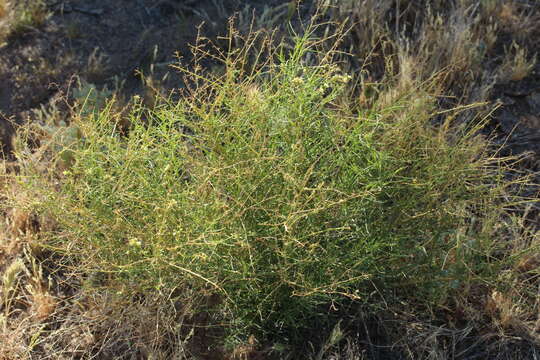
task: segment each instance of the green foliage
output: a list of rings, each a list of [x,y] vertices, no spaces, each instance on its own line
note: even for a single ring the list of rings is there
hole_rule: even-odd
[[[496,160],[485,156],[485,142],[471,129],[447,123],[433,127],[435,100],[420,89],[375,104],[371,109],[354,109],[352,102],[346,102],[348,77],[341,74],[326,53],[317,65],[305,65],[306,54],[318,55],[307,37],[298,40],[293,51],[277,50],[277,60],[250,72],[231,56],[225,59],[226,73],[218,77],[197,72],[189,74],[195,86],[176,103],[166,101],[151,112],[136,104],[130,113],[128,134],[119,131],[120,117],[113,113],[111,104],[98,114],[90,112],[75,124],[79,140],[70,145],[71,167],[60,177],[44,183],[39,175],[27,182],[39,195],[41,209],[54,217],[59,225],[46,244],[79,256],[90,271],[109,275],[108,279],[133,293],[157,290],[194,289],[203,295],[217,299],[211,311],[227,321],[232,335],[284,333],[289,335],[306,328],[317,315],[321,304],[339,304],[346,299],[369,301],[373,289],[394,289],[420,303],[444,303],[448,293],[459,288],[464,281],[490,272],[491,254],[497,246],[492,236],[500,209],[496,202],[503,188],[492,166]]]

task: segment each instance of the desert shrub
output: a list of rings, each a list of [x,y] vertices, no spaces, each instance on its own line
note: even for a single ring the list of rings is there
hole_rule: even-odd
[[[189,88],[178,101],[164,100],[150,112],[136,102],[129,115],[114,114],[112,104],[99,113],[88,112],[69,126],[77,128],[77,135],[67,144],[61,130],[49,140],[62,148],[56,155],[61,164],[61,175],[51,166],[48,173],[34,173],[32,166],[22,167],[23,183],[35,193],[34,207],[54,218],[59,226],[44,237],[43,246],[75,256],[98,286],[116,286],[130,295],[175,289],[188,289],[208,299],[197,311],[207,311],[220,318],[232,337],[256,334],[260,340],[292,338],[299,331],[326,317],[322,305],[353,301],[369,303],[374,292],[395,290],[398,299],[405,298],[420,304],[444,304],[450,294],[460,289],[465,282],[487,276],[502,262],[495,256],[501,245],[494,235],[502,211],[497,202],[504,189],[496,159],[487,155],[487,142],[476,133],[481,123],[454,124],[450,115],[442,125],[434,126],[436,98],[426,90],[427,84],[376,101],[370,108],[356,108],[353,101],[345,101],[349,77],[341,73],[329,54],[319,54],[309,34],[296,40],[295,48],[279,47],[256,72],[238,66],[233,53],[224,56],[225,74],[214,75],[187,69]],[[118,131],[123,116],[129,116],[129,130]],[[306,66],[306,56],[320,60]],[[21,163],[30,164],[20,152]]]

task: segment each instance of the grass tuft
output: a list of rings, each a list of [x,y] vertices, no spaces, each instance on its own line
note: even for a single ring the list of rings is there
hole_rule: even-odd
[[[42,26],[51,15],[47,8],[47,4],[42,0],[9,1],[5,0],[0,0],[0,46],[2,41],[12,39],[27,33],[28,31]]]

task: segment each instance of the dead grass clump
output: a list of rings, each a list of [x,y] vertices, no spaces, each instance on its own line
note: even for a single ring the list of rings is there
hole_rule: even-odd
[[[522,80],[530,75],[536,64],[536,55],[531,55],[527,53],[527,50],[514,43],[513,43],[511,47],[506,50],[506,54],[499,71],[499,74],[501,82],[516,81]]]
[[[15,18],[12,24],[12,31],[10,36],[16,36],[34,28],[41,27],[50,15],[48,11],[46,3],[42,0],[27,0],[18,3],[15,8]]]
[[[27,341],[33,332],[31,329],[36,324],[25,314],[29,306],[27,293],[25,289],[25,284],[27,280],[36,281],[35,275],[27,268],[27,262],[32,258],[27,251],[23,255],[12,260],[8,266],[4,268],[0,290],[1,301],[0,304],[0,337],[3,341],[0,342],[0,356],[13,356],[13,359],[26,359],[31,350],[31,345]]]
[[[191,344],[194,331],[201,332],[184,323],[186,315],[181,304],[174,304],[165,297],[155,296],[136,300],[120,292],[116,293],[103,289],[100,291],[78,292],[72,303],[66,302],[61,319],[54,331],[44,332],[42,342],[46,353],[53,355],[61,352],[71,357],[91,355],[107,358],[120,358],[136,356],[157,359],[189,359],[193,351],[204,357],[209,351],[209,343],[200,348]],[[54,345],[47,348],[47,344]]]
[[[411,44],[407,51],[414,57],[416,67],[422,71],[420,79],[428,77],[441,72],[445,72],[444,84],[448,91],[461,86],[466,83],[470,83],[476,77],[480,75],[480,65],[485,54],[480,51],[480,40],[477,36],[476,21],[474,13],[467,7],[461,6],[452,11],[448,16],[440,14],[426,15],[425,23],[416,43]]]
[[[42,266],[37,261],[34,257],[29,256],[30,264],[30,273],[31,275],[26,283],[25,289],[30,303],[29,313],[32,318],[39,322],[47,320],[55,311],[57,307],[57,301],[51,293],[51,284],[52,286],[51,278],[47,279],[44,275]]]
[[[2,206],[4,220],[0,227],[2,229],[3,239],[0,249],[7,256],[12,256],[21,253],[25,245],[30,246],[33,250],[38,251],[36,240],[39,236],[40,231],[48,229],[54,226],[54,222],[49,218],[45,216],[39,216],[31,210],[32,203],[37,200],[24,191],[20,184],[16,183],[15,174],[6,174],[5,177],[6,182],[12,182],[5,187],[2,195],[4,199]]]
[[[102,52],[100,52],[99,48],[95,48],[92,52],[88,58],[86,68],[83,73],[84,78],[91,83],[97,83],[104,80],[109,69],[109,65],[107,56]]]
[[[540,18],[540,14],[538,14],[538,4],[530,4],[515,2],[502,2],[498,8],[498,12],[494,18],[501,24],[501,28],[511,34],[521,43],[527,43],[534,42],[540,28],[539,22]]]
[[[4,42],[10,32],[10,26],[9,19],[11,11],[11,8],[9,3],[5,0],[0,0],[0,48],[4,46]]]
[[[50,15],[50,13],[47,8],[47,4],[42,0],[34,0],[12,1],[0,0],[0,43],[10,38],[15,38],[19,36],[43,25]]]

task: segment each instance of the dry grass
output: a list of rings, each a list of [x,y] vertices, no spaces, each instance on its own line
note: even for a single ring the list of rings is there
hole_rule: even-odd
[[[510,48],[506,50],[506,55],[500,70],[500,78],[502,82],[515,81],[520,81],[530,75],[536,64],[536,55],[532,56],[527,53],[527,50],[514,43]]]
[[[5,18],[8,12],[8,4],[6,0],[1,0],[0,3],[0,19],[1,19]]]
[[[4,46],[5,44],[5,40],[9,34],[10,32],[9,27],[10,25],[9,20],[11,9],[9,3],[4,0],[0,0],[0,48]]]
[[[96,47],[92,52],[88,58],[86,68],[82,75],[83,75],[86,80],[92,83],[97,83],[104,80],[109,68],[108,60],[105,54],[104,54]]]
[[[50,15],[46,3],[42,0],[34,0],[12,1],[0,0],[0,45],[10,38],[15,38],[19,36],[42,26]]]

